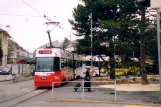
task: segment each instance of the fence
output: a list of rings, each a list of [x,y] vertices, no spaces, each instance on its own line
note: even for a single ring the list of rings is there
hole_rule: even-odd
[[[10,69],[9,72],[1,73],[0,77],[0,81],[13,80],[14,82],[24,80],[32,79],[33,77],[32,78],[32,73],[34,69],[34,66],[33,65],[25,64],[12,64],[12,67],[7,69]]]
[[[88,81],[80,81],[76,80],[78,81],[67,81],[68,84],[64,85],[60,87],[55,87],[54,85],[57,83],[67,83],[65,82],[53,82],[52,84],[52,88],[51,93],[52,101],[75,101],[73,102],[80,100],[87,102],[92,100],[93,101],[98,101],[107,102],[109,101],[113,103],[113,101],[115,101],[127,104],[127,103],[132,104],[140,104],[145,105],[145,103],[149,106],[154,104],[154,103],[158,104],[156,103],[160,104],[160,84],[156,84],[142,85],[140,83],[134,84],[136,83],[124,84],[120,84],[117,79],[117,83],[116,85],[116,80],[112,81],[109,80],[105,81],[91,81],[91,83],[93,83],[91,88],[92,90],[92,92],[86,92],[84,84],[84,83]],[[80,88],[79,86],[80,90],[78,92],[74,92],[70,91],[73,90],[75,85],[75,84],[80,83],[83,85]],[[104,89],[99,89],[99,88],[103,88]],[[156,106],[156,105],[154,106],[159,107],[161,106]],[[96,90],[93,89],[97,88],[96,89]],[[112,94],[110,93],[113,92]],[[105,84],[102,84],[103,83]]]
[[[16,64],[12,66],[12,70],[13,80],[14,82],[19,81],[21,81],[30,79],[34,78],[32,77],[32,73],[34,70],[34,66],[29,64]]]
[[[85,98],[85,89],[90,87],[85,87],[84,84],[85,82],[89,82],[89,81],[85,81],[83,80],[81,81],[73,81],[59,82],[52,82],[52,100],[56,99],[56,90],[59,89],[59,90],[64,89],[72,89],[76,88],[75,85],[76,87],[76,84],[81,83],[81,86],[79,87],[77,87],[78,89],[81,89],[81,99],[84,100]],[[111,82],[109,83],[113,82],[114,86],[114,99],[113,97],[114,101],[117,101],[117,95],[116,84],[116,80],[113,81],[90,81],[92,83],[90,84],[95,83],[100,83],[100,82],[104,83],[108,83]],[[67,86],[59,88],[55,87],[54,88],[54,84],[56,84],[57,83],[61,84],[64,83],[69,83],[67,84],[72,83],[77,83],[75,84],[74,85],[74,86]],[[73,99],[76,99],[76,96],[78,99],[78,96],[77,97],[78,94],[75,96],[74,95],[75,93],[65,92],[67,93],[63,93],[69,97],[67,94],[68,93],[71,95],[72,94],[75,98]],[[93,89],[91,90],[99,88],[100,90],[101,87],[92,86],[89,88]],[[63,95],[59,95],[57,96],[61,99],[64,99],[59,97],[62,97],[60,96],[65,97]],[[95,97],[94,92],[92,96]],[[62,94],[63,91],[62,90],[60,94]],[[108,99],[103,99],[106,100]],[[97,95],[99,95],[98,93]]]

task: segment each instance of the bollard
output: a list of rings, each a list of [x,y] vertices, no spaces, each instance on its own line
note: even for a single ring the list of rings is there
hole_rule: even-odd
[[[15,81],[16,75],[14,74],[12,74],[12,78],[14,83],[16,80]]]
[[[84,78],[82,81],[82,89],[83,87],[82,94],[82,100],[84,100]]]
[[[114,83],[115,89],[115,102],[116,100],[116,79]]]
[[[7,70],[5,73],[5,82],[6,80],[6,74]]]
[[[54,82],[52,82],[52,101],[54,98],[54,94],[53,96],[54,92]]]

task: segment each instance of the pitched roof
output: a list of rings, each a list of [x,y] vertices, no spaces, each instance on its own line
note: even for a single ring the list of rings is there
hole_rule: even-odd
[[[6,35],[10,38],[12,37],[4,30],[0,28],[0,32],[1,32],[5,33],[3,34]]]

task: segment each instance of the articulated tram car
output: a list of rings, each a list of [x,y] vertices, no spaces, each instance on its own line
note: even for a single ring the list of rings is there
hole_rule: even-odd
[[[54,84],[54,86],[60,86],[62,81],[69,81],[73,79],[82,78],[84,78],[85,74],[86,68],[90,68],[90,61],[89,57],[82,55],[80,55],[76,53],[72,53],[68,51],[58,48],[44,48],[42,49],[38,49],[36,50],[35,59],[36,61],[35,68],[34,83],[35,87],[48,87],[52,86],[52,82],[56,82]],[[93,71],[91,71],[92,75],[93,76],[94,76],[98,75],[98,71],[96,68],[98,67],[93,67]]]
[[[74,55],[71,53],[67,51],[57,48],[45,48],[43,49],[37,49],[35,57],[36,59],[36,63],[34,79],[34,83],[35,87],[48,87],[52,86],[52,82],[58,82],[53,84],[55,85],[53,86],[60,86],[62,81],[69,81],[75,78],[75,72],[74,74],[75,69],[74,62]],[[77,61],[79,61],[79,58],[77,58]]]

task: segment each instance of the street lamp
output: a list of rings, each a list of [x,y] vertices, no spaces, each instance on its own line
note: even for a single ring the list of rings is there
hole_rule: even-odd
[[[157,36],[158,50],[158,65],[160,78],[160,86],[161,84],[161,55],[160,48],[161,50],[160,45],[160,32],[161,34],[160,25],[160,13],[157,13]],[[151,29],[156,27],[152,25],[149,25],[148,28],[152,28]],[[161,86],[160,89],[160,96],[159,100],[161,101]]]
[[[114,73],[116,69],[116,65],[115,52],[115,35],[113,40],[114,46]],[[114,78],[115,80],[115,77]]]
[[[157,14],[157,32],[158,46],[158,63],[159,67],[160,81],[160,86],[161,84],[161,64],[160,66],[161,62],[161,61],[160,57],[161,59],[160,51],[160,14]],[[160,88],[160,102],[161,100],[161,86]]]
[[[148,6],[149,8],[149,4],[151,8],[156,10],[157,14],[157,33],[158,47],[158,64],[159,68],[160,82],[160,86],[161,84],[161,61],[160,57],[161,59],[160,50],[160,20],[161,6],[161,0],[137,0],[137,1],[139,4],[144,3],[141,5],[145,6]],[[161,100],[161,86],[160,88],[160,102]]]
[[[93,23],[92,18],[92,14],[91,12],[89,17],[90,19],[91,24],[90,22],[91,28],[90,27],[91,32],[91,71],[93,71],[93,59],[92,46],[92,21]]]
[[[151,8],[156,10],[157,14],[157,32],[158,46],[158,64],[159,68],[160,82],[160,86],[161,84],[161,61],[160,57],[161,59],[160,50],[160,20],[161,6],[161,1],[159,0],[150,0],[151,2],[150,6]],[[159,99],[161,102],[161,86],[160,89],[160,99]]]

